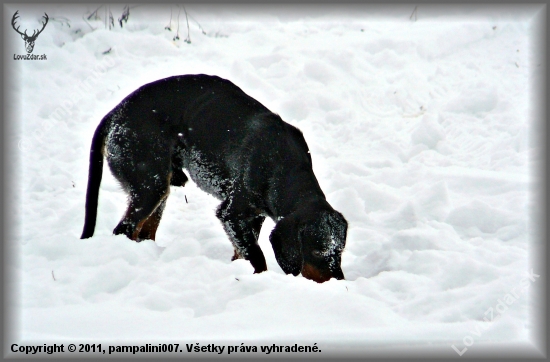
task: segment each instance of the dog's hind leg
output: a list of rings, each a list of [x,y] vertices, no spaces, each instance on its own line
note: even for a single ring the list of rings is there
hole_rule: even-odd
[[[169,191],[168,184],[163,187],[145,187],[137,192],[131,190],[129,204],[126,212],[123,218],[112,232],[116,235],[123,234],[132,240],[139,241],[143,239],[150,239],[154,240],[156,230],[160,221],[165,204]]]
[[[132,240],[139,241],[143,239],[154,239],[157,228],[169,193],[172,174],[170,146],[158,138],[139,137],[138,133],[124,132],[124,137],[112,138],[107,144],[109,166],[113,174],[124,188],[129,197],[127,211],[122,219],[113,231],[115,235],[123,234]]]
[[[171,178],[170,183],[173,186],[179,186],[183,187],[187,183],[188,179],[184,172],[182,171],[183,165],[183,161],[180,156],[175,153],[172,157],[172,174]]]
[[[264,217],[258,215],[251,212],[245,205],[240,205],[234,198],[225,200],[218,208],[216,215],[221,222],[235,249],[235,253],[232,260],[243,258],[249,261],[254,268],[254,273],[260,273],[267,270],[266,261],[262,251],[258,245],[257,240]]]
[[[141,228],[138,238],[140,240],[149,239],[155,241],[156,231],[160,222],[166,203],[166,196],[157,207],[155,211],[149,216]]]
[[[174,186],[178,186],[182,187],[187,183],[188,179],[184,172],[180,169],[174,169],[171,181],[171,185]]]

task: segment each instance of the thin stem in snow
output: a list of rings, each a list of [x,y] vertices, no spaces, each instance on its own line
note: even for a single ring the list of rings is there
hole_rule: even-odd
[[[410,17],[410,20],[412,20],[413,15],[414,17],[414,21],[418,20],[417,19],[417,7],[416,5]]]
[[[165,27],[165,30],[167,30],[171,31],[171,27],[172,15],[172,6],[170,9],[171,13],[170,11],[170,18],[168,26]]]
[[[180,11],[181,11],[178,6],[178,10],[177,25],[177,31],[176,35],[173,39],[175,42],[175,40],[179,40],[179,19]]]
[[[102,5],[100,6],[87,17],[87,20],[90,20],[94,15],[95,17],[94,21],[95,20],[97,20],[99,18],[97,14],[99,9],[104,6]]]
[[[202,34],[207,35],[207,34],[198,21],[195,19],[190,15],[189,14],[189,18],[195,22],[198,26],[202,33]]]
[[[191,43],[189,27],[189,24],[187,12],[184,6],[182,4],[182,7],[184,11],[186,18],[187,27],[188,35],[187,37],[184,41],[188,43],[189,44]]]

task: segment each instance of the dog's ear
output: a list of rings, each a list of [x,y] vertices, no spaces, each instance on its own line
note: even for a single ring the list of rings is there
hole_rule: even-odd
[[[342,214],[337,211],[333,210],[327,214],[327,222],[330,228],[332,238],[338,243],[342,245],[342,249],[345,245],[347,234],[348,224],[346,220]]]
[[[303,260],[301,242],[301,232],[297,218],[293,215],[289,215],[278,222],[270,235],[270,239],[275,255],[277,262],[286,274],[292,274],[296,277],[301,272]]]

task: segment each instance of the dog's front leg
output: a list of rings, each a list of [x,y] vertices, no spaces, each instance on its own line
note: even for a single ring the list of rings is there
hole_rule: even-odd
[[[245,209],[237,207],[238,203],[231,199],[227,199],[218,208],[216,215],[222,223],[226,232],[234,247],[235,253],[232,260],[243,258],[251,263],[254,268],[254,273],[260,273],[267,270],[266,261],[264,255],[257,242],[260,230],[264,217],[252,213]]]

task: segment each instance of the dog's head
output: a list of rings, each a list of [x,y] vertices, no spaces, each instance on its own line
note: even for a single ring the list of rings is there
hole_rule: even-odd
[[[278,222],[270,236],[271,241],[277,261],[285,273],[296,275],[301,273],[305,277],[320,283],[324,282],[332,278],[344,279],[344,275],[341,269],[341,254],[345,246],[347,230],[347,222],[341,214],[329,207],[302,207],[301,209],[289,215]]]

